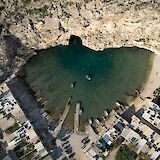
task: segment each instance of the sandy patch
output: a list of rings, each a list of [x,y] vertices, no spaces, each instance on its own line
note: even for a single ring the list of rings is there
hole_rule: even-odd
[[[153,64],[149,77],[146,83],[144,88],[141,92],[141,96],[144,97],[149,97],[153,98],[153,94],[154,90],[160,87],[160,57],[159,55],[155,55],[154,57]]]

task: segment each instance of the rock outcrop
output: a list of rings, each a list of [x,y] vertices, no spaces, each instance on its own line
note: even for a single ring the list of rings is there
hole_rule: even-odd
[[[34,51],[30,49],[28,49],[24,46],[22,45],[20,40],[16,37],[13,35],[9,33],[5,34],[5,33],[0,36],[0,82],[8,78],[12,73],[16,73],[20,68],[21,66],[25,64],[25,63],[34,53]]]
[[[26,57],[32,53],[27,50],[34,49],[40,49],[61,44],[66,46],[71,35],[76,35],[80,37],[84,45],[95,50],[102,50],[109,47],[136,46],[148,49],[158,54],[160,50],[160,0],[83,0],[18,0],[2,0],[0,3],[0,8],[1,12],[0,15],[1,23],[0,30],[1,34],[0,41],[0,77],[7,75],[13,71],[18,69],[18,67],[25,63]],[[19,43],[15,43],[14,39],[18,39]],[[14,66],[11,70],[9,66]],[[11,40],[9,40],[11,36]]]

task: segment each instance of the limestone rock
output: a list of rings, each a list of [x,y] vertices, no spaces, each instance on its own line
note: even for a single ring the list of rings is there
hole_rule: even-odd
[[[23,47],[23,51],[21,52],[21,57],[19,60],[19,53],[17,56],[17,52],[21,47],[18,48],[13,55],[4,49],[6,44],[2,37],[0,45],[0,60],[1,64],[0,69],[7,72],[11,69],[6,69],[10,60],[7,55],[12,55],[12,63],[17,64],[21,58],[24,64],[25,63],[26,57],[25,49],[40,49],[61,44],[64,45],[68,45],[68,41],[71,35],[77,35],[82,39],[83,45],[95,50],[102,50],[105,48],[127,46],[136,46],[148,49],[158,54],[160,50],[160,0],[141,0],[137,1],[133,0],[82,0],[81,1],[75,0],[41,0],[37,1],[29,0],[2,0],[0,3],[0,9],[1,11],[0,15],[1,23],[4,27],[1,33],[1,37],[11,35],[17,38]],[[19,65],[15,65],[15,67],[21,67]],[[11,45],[14,51],[16,49]]]

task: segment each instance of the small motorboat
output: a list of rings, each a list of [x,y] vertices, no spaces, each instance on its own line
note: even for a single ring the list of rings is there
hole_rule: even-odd
[[[91,78],[88,74],[84,77],[86,77],[86,79],[90,81],[91,79]]]
[[[73,88],[75,87],[76,83],[77,82],[74,82],[70,84],[70,87]]]
[[[70,85],[71,88],[74,88],[74,86],[72,82]]]

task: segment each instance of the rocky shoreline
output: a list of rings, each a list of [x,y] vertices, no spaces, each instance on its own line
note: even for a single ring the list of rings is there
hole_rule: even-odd
[[[42,49],[62,44],[63,45],[68,45],[68,42],[71,35],[75,35],[80,37],[84,45],[94,50],[102,50],[106,48],[120,47],[124,46],[129,47],[135,46],[147,49],[157,54],[160,54],[160,40],[159,42],[160,34],[160,0],[144,0],[138,1],[130,0],[126,1],[116,0],[80,0],[82,1],[74,0],[38,0],[40,1],[32,0],[2,0],[0,3],[0,57],[0,80],[3,80],[11,74],[18,71],[21,66],[34,54],[34,50]]]

